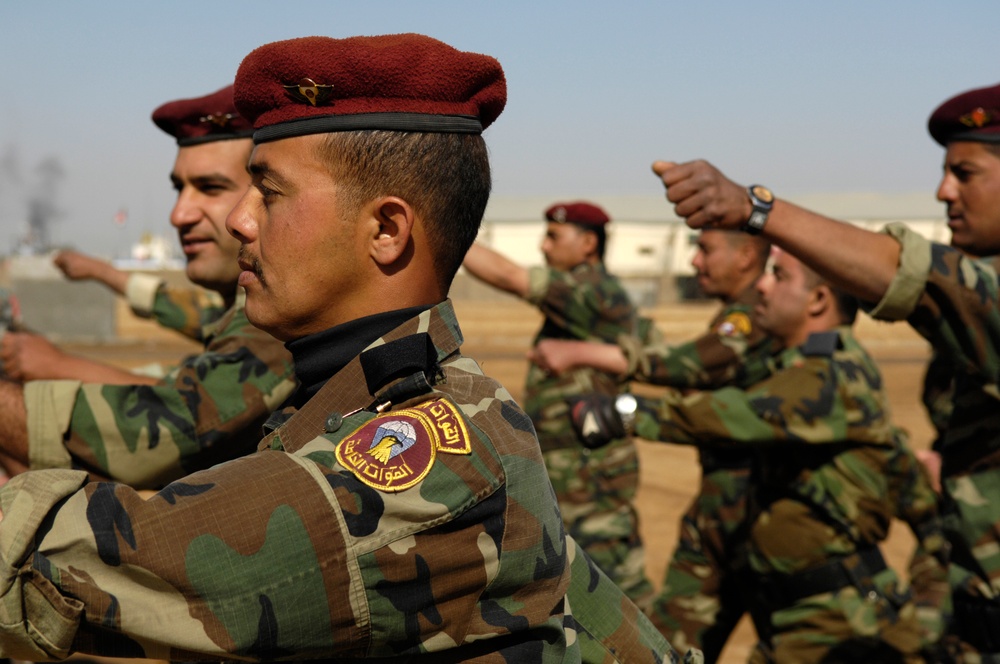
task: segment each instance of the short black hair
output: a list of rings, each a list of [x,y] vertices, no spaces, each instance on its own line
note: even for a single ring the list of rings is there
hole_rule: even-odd
[[[491,189],[491,175],[486,143],[480,135],[377,130],[331,132],[319,147],[320,155],[345,190],[345,206],[356,211],[366,202],[381,196],[398,196],[411,204],[424,222],[440,284],[446,292],[478,233]]]

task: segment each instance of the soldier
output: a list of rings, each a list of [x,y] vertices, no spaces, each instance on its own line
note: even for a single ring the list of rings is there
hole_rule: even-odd
[[[930,242],[900,224],[875,234],[816,214],[774,197],[762,187],[753,197],[705,161],[676,165],[664,161],[653,165],[668,187],[667,196],[692,227],[740,227],[754,220],[752,227],[867,304],[875,318],[905,321],[931,342],[936,353],[947,356],[956,373],[954,405],[940,448],[942,508],[953,553],[950,573],[956,617],[949,627],[965,662],[1000,660],[1000,558],[995,554],[1000,544],[1000,410],[997,406],[999,329],[997,273],[989,263],[966,256],[994,256],[1000,253],[1000,118],[1000,85],[966,91],[941,104],[928,119],[931,136],[946,149],[943,175],[936,197],[947,205],[948,225],[952,232],[951,247]]]
[[[855,300],[838,292],[786,252],[777,253],[772,274],[761,278],[757,321],[784,349],[775,359],[774,375],[747,390],[731,387],[684,396],[674,390],[660,401],[641,399],[634,427],[645,438],[699,445],[756,449],[758,457],[750,480],[748,602],[761,640],[751,662],[764,662],[921,661],[942,633],[940,607],[947,598],[947,554],[934,493],[920,464],[903,444],[903,433],[891,424],[877,367],[853,337],[850,328],[858,308]],[[891,518],[898,515],[910,524],[927,555],[915,569],[912,600],[899,595],[895,573],[886,567],[877,545],[887,534]],[[621,427],[620,420],[601,429]]]
[[[91,256],[72,250],[62,250],[55,255],[53,262],[67,278],[75,281],[92,280],[103,284],[113,291],[125,297],[133,313],[143,318],[151,318],[164,327],[176,330],[183,335],[197,341],[203,341],[203,327],[218,319],[227,310],[223,298],[214,291],[198,288],[169,286],[161,278],[137,272],[130,273],[116,268],[111,264]]]
[[[647,609],[655,590],[644,574],[644,558],[637,515],[633,502],[639,479],[638,456],[633,440],[620,439],[598,449],[587,448],[572,429],[566,398],[594,392],[615,395],[626,386],[617,376],[585,367],[556,376],[533,364],[528,369],[523,402],[537,432],[549,474],[568,531],[606,574],[643,608]],[[474,276],[492,286],[511,293],[538,307],[546,318],[534,341],[535,346],[547,339],[584,339],[613,342],[621,335],[638,334],[639,318],[622,284],[605,270],[606,225],[611,220],[602,208],[587,202],[558,203],[546,210],[547,229],[541,248],[548,267],[523,268],[491,249],[474,243],[462,264]]]
[[[710,389],[731,385],[746,389],[769,374],[768,360],[777,347],[756,323],[754,309],[760,298],[754,285],[765,269],[770,246],[759,238],[733,231],[701,230],[693,263],[702,293],[720,299],[723,306],[710,323],[706,334],[690,342],[672,346],[659,339],[653,344],[625,335],[614,346],[578,341],[544,340],[536,347],[534,359],[540,366],[556,373],[588,365],[648,383],[686,389]],[[745,538],[746,502],[752,455],[744,450],[698,448],[703,473],[699,491],[682,518],[679,535],[660,593],[653,602],[649,617],[676,647],[700,647],[707,662],[715,662],[745,609],[734,563],[739,543]]]
[[[71,651],[170,659],[316,659],[400,661],[676,661],[676,653],[617,588],[604,578],[565,535],[530,421],[505,390],[459,352],[462,336],[446,291],[480,225],[490,189],[489,159],[481,133],[501,112],[507,95],[503,72],[493,57],[461,52],[428,37],[413,34],[341,39],[311,37],[267,44],[245,57],[234,82],[237,107],[256,127],[249,167],[253,184],[228,217],[227,227],[242,243],[239,260],[249,320],[289,344],[301,382],[292,404],[271,418],[259,452],[186,477],[145,502],[125,485],[87,483],[86,475],[65,469],[24,473],[0,490],[0,540],[9,572],[0,583],[0,645],[6,655],[34,660],[64,657]]]
[[[185,359],[161,380],[63,353],[38,336],[18,334],[4,336],[4,365],[18,367],[15,376],[42,371],[52,380],[35,380],[23,385],[0,382],[0,444],[7,469],[81,468],[96,478],[111,478],[142,488],[158,487],[195,470],[254,451],[265,417],[288,397],[295,385],[290,355],[279,341],[249,324],[237,288],[239,243],[225,231],[225,218],[250,183],[245,167],[252,145],[250,125],[236,114],[230,86],[207,96],[166,103],[153,112],[154,123],[177,140],[178,150],[171,178],[179,196],[170,216],[187,256],[186,274],[192,281],[220,294],[229,310],[205,329],[205,352]],[[171,290],[148,290],[139,298],[155,311],[170,311]]]

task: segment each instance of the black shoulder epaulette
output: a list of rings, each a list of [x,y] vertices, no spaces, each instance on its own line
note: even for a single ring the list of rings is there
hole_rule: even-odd
[[[831,331],[812,333],[802,347],[802,351],[805,356],[820,356],[831,357],[837,349],[842,348],[840,336],[836,330]]]

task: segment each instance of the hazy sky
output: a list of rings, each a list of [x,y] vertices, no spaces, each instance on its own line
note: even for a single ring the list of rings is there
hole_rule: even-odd
[[[283,1],[195,2],[0,0],[0,255],[26,230],[27,200],[40,195],[61,212],[52,229],[53,241],[107,256],[123,254],[143,232],[168,233],[167,218],[173,197],[168,177],[176,146],[148,120],[152,110],[164,101],[207,94],[230,82],[242,57],[262,43],[295,37],[422,32],[459,48],[497,56],[506,71],[509,95],[506,111],[486,133],[494,164],[495,195],[575,196],[661,193],[648,165],[655,159],[709,158],[737,181],[767,183],[776,193],[863,192],[934,192],[943,153],[926,135],[926,118],[936,105],[956,92],[1000,81],[993,48],[1000,19],[997,0],[965,0],[960,4],[919,0],[648,2],[477,2]],[[37,191],[44,163],[62,167],[54,194]],[[124,207],[129,220],[119,227],[112,219]]]

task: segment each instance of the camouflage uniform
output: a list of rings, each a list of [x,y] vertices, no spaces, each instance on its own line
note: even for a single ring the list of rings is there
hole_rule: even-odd
[[[25,385],[30,468],[77,468],[88,471],[95,479],[114,479],[138,488],[156,488],[196,470],[252,452],[260,436],[260,427],[269,414],[285,400],[295,386],[291,357],[281,342],[251,325],[244,314],[242,295],[225,315],[204,329],[205,352],[186,358],[156,385],[101,385],[68,380],[32,381]],[[157,304],[168,298],[160,294]]]
[[[618,439],[599,449],[591,450],[582,445],[570,422],[567,398],[592,393],[615,395],[623,389],[621,378],[589,368],[582,368],[557,376],[547,375],[538,365],[530,364],[527,377],[523,406],[534,424],[567,529],[607,575],[620,586],[631,599],[646,609],[655,591],[645,576],[642,544],[638,529],[638,516],[632,502],[638,486],[639,473],[636,447],[631,439]],[[584,263],[569,271],[540,268],[530,269],[527,300],[538,307],[545,316],[543,326],[536,336],[535,343],[544,339],[578,339],[614,343],[620,335],[638,333],[638,316],[621,283],[607,272],[603,264]]]
[[[617,661],[642,662],[677,661],[676,654],[615,587],[590,569],[565,535],[530,422],[500,385],[483,375],[475,361],[460,355],[461,332],[447,301],[408,320],[349,361],[299,411],[277,413],[259,452],[183,478],[145,502],[126,486],[88,482],[85,473],[63,470],[24,473],[0,490],[0,540],[5,571],[0,587],[0,654],[32,660],[64,657],[74,650],[106,655],[178,660],[213,658],[411,661],[423,653],[422,661],[542,662]]]
[[[776,358],[774,375],[747,391],[731,387],[684,397],[672,392],[660,402],[644,401],[635,428],[644,437],[698,445],[750,445],[757,453],[752,481],[748,551],[750,607],[762,641],[752,661],[796,662],[843,661],[922,661],[923,653],[941,635],[941,609],[947,610],[947,545],[944,540],[934,494],[920,465],[904,445],[902,433],[890,423],[879,370],[845,326],[830,332],[812,335],[804,346],[783,351]],[[898,593],[896,573],[886,567],[877,546],[884,538],[894,515],[908,521],[925,554],[913,568],[912,599]]]
[[[1000,662],[1000,491],[1000,391],[997,384],[1000,365],[1000,319],[997,273],[990,262],[967,258],[955,249],[927,241],[903,226],[893,224],[885,230],[900,242],[902,252],[898,272],[885,297],[871,310],[872,316],[887,320],[906,320],[923,336],[930,341],[936,353],[948,359],[955,374],[953,409],[937,448],[942,457],[942,507],[953,554],[950,576],[956,617],[948,631],[963,642],[962,652],[976,651],[984,655],[970,655],[964,662]]]
[[[677,546],[669,563],[661,591],[654,600],[650,614],[653,623],[677,646],[702,648],[707,662],[716,661],[727,639],[746,610],[734,563],[739,557],[738,551],[746,537],[746,514],[752,458],[750,451],[735,449],[699,448],[702,476],[699,492],[682,518]],[[768,376],[770,369],[768,363],[777,345],[755,324],[754,308],[760,298],[756,288],[750,286],[724,307],[710,323],[708,333],[689,343],[671,346],[662,343],[643,345],[633,338],[624,338],[620,341],[629,360],[630,375],[641,381],[678,388],[713,389],[728,385],[747,388]]]
[[[185,336],[197,341],[204,341],[203,331],[206,326],[219,319],[227,310],[219,294],[199,287],[173,287],[166,285],[162,279],[148,274],[134,273],[129,275],[126,282],[125,297],[133,313],[143,318],[153,318],[161,326],[175,330]]]

